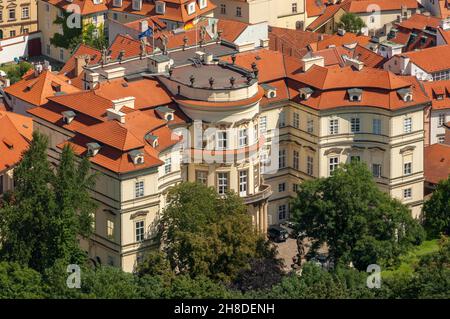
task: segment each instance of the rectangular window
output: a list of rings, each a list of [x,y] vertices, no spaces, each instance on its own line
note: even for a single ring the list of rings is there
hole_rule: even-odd
[[[243,147],[248,145],[248,138],[247,129],[242,129],[240,130],[239,131],[239,147]]]
[[[445,136],[438,136],[437,141],[438,139],[438,143],[443,144],[444,144],[445,140]]]
[[[10,37],[15,37],[16,35],[16,31],[15,30],[11,30],[10,33]]]
[[[438,122],[438,126],[441,127],[445,124],[446,116],[445,114],[439,114]]]
[[[339,164],[339,157],[335,156],[337,157],[330,157],[329,160],[329,174],[331,174],[334,170],[338,168]]]
[[[373,134],[380,135],[381,135],[381,119],[373,119],[372,122],[372,130]]]
[[[405,118],[404,121],[403,125],[404,127],[404,133],[408,133],[412,132],[412,119],[410,118]]]
[[[332,119],[330,120],[329,121],[329,134],[332,135],[339,134],[339,124],[338,119]]]
[[[8,12],[8,19],[11,20],[15,20],[16,16],[15,18],[15,9],[9,9]]]
[[[114,239],[114,223],[113,221],[108,219],[107,222],[107,237],[110,239]]]
[[[408,163],[404,163],[404,167],[403,171],[404,175],[408,175],[412,174],[412,163],[410,162],[406,162]]]
[[[220,10],[221,14],[225,15],[226,13],[226,4],[221,4],[220,6]]]
[[[293,151],[293,167],[295,170],[299,170],[299,152],[297,151]]]
[[[171,162],[171,158],[166,158],[164,162],[165,162],[164,167],[165,174],[167,174],[171,172],[172,171]]]
[[[218,180],[218,193],[221,195],[225,194],[228,190],[228,173],[223,172],[217,174]]]
[[[144,221],[142,220],[140,221],[135,222],[135,234],[136,242],[140,242],[144,240]]]
[[[241,17],[242,16],[242,12],[241,7],[236,7],[236,17]]]
[[[64,50],[62,49],[60,49],[60,60],[64,60]]]
[[[297,13],[297,3],[292,3],[292,13]]]
[[[299,184],[293,184],[293,192],[296,192],[297,193],[299,189]]]
[[[144,196],[144,181],[139,181],[135,183],[135,198],[139,198]]]
[[[285,204],[281,205],[279,205],[278,208],[278,216],[279,220],[285,220],[287,217],[287,205]]]
[[[358,118],[351,118],[351,131],[352,133],[356,133],[360,132],[360,119]]]
[[[278,192],[284,192],[286,188],[286,184],[285,183],[281,183],[279,184],[278,185]]]
[[[261,116],[260,119],[260,132],[262,135],[266,133],[267,129],[267,117],[265,116]]]
[[[311,176],[313,175],[313,157],[311,156],[307,156],[307,174]]]
[[[412,188],[406,188],[408,189],[404,189],[403,192],[403,198],[406,199],[411,199],[412,197]]]
[[[199,3],[199,8],[202,9],[206,8],[207,4],[207,0],[200,0]]]
[[[29,7],[22,7],[22,19],[28,19],[29,17]]]
[[[307,132],[309,133],[313,133],[314,129],[314,123],[313,119],[308,119],[307,124]]]
[[[281,169],[286,167],[286,150],[279,150],[279,168]]]
[[[372,173],[374,177],[379,178],[381,177],[381,164],[372,164]]]
[[[4,175],[0,175],[0,194],[3,194],[4,190]]]
[[[239,192],[240,196],[245,196],[247,195],[248,183],[248,171],[246,170],[242,170],[244,171],[239,171]]]
[[[226,149],[227,147],[227,132],[223,131],[217,133],[217,149]]]
[[[208,172],[206,171],[196,171],[196,182],[205,185],[207,185],[207,178]]]
[[[281,111],[279,117],[279,127],[281,128],[286,126],[286,119],[285,112],[283,111]]]
[[[293,115],[293,127],[298,128],[300,127],[300,116],[299,114],[294,112]]]

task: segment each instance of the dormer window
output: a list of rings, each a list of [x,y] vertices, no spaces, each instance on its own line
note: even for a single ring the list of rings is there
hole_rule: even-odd
[[[142,8],[142,0],[132,0],[132,9],[136,11],[140,11]]]
[[[173,120],[174,118],[174,110],[166,106],[161,106],[163,107],[159,107],[155,110],[160,117],[165,119],[168,122]]]
[[[349,101],[356,102],[360,102],[362,99],[362,90],[357,88],[353,88],[348,90]]]
[[[303,100],[308,100],[314,92],[312,88],[308,87],[304,87],[299,89],[300,98]]]
[[[195,3],[196,2],[192,2],[187,5],[187,9],[188,15],[190,15],[194,14],[196,10]]]
[[[157,14],[165,14],[165,9],[166,9],[165,7],[166,5],[164,1],[156,1],[155,4],[155,9]]]
[[[102,2],[102,0],[93,0],[93,3],[96,4],[101,4]]]
[[[133,163],[136,165],[144,164],[144,154],[142,150],[133,150],[128,153]]]
[[[153,148],[157,148],[159,145],[158,136],[154,135],[150,133],[149,133],[145,135],[145,139]]]
[[[75,112],[68,110],[70,111],[66,111],[62,112],[63,120],[64,123],[66,124],[70,124],[73,120],[75,118],[76,114]]]
[[[116,7],[120,7],[118,8],[122,7],[122,0],[113,0],[113,6]]]
[[[411,102],[413,99],[412,92],[410,88],[403,88],[398,90],[397,91],[397,92],[401,99],[405,102]]]
[[[266,84],[262,84],[261,87],[264,89],[266,98],[270,99],[275,98],[276,98],[277,94],[277,89],[274,87]]]
[[[207,0],[198,0],[199,6],[199,7],[201,10],[207,7]]]
[[[101,146],[97,143],[96,142],[86,143],[87,150],[87,154],[89,157],[93,157],[97,155],[100,150]]]
[[[436,97],[437,100],[443,100],[444,99],[444,95],[442,94],[437,94]]]

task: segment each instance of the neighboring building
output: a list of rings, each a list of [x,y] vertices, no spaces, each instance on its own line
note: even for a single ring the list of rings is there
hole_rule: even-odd
[[[430,123],[426,133],[426,144],[445,143],[445,125],[450,119],[450,80],[444,80],[446,81],[426,82],[422,83],[427,94],[432,101],[431,107],[424,123]]]
[[[58,61],[65,62],[71,56],[71,52],[66,48],[54,46],[50,41],[56,33],[63,34],[62,25],[53,23],[58,17],[62,17],[65,12],[79,12],[80,16],[80,25],[84,26],[88,24],[92,24],[99,28],[106,28],[105,22],[107,17],[107,0],[74,0],[70,1],[50,0],[38,0],[38,17],[39,29],[42,33],[42,54]],[[74,23],[77,22],[75,18]]]
[[[429,48],[418,51],[404,53],[394,56],[384,64],[384,69],[388,70],[396,74],[403,75],[411,75],[416,77],[422,81],[437,81],[450,79],[450,61],[448,58],[450,54],[450,45],[443,45],[440,46]]]
[[[26,34],[37,31],[38,30],[37,11],[37,0],[12,0],[8,1],[3,1],[0,5],[0,39],[8,38]]]
[[[450,174],[450,144],[435,144],[425,147],[424,156],[425,154],[425,191],[427,195],[433,191],[438,183],[443,180],[449,178]]]
[[[70,79],[62,75],[51,72],[50,66],[48,65],[36,65],[34,70],[30,70],[23,76],[21,81],[19,81],[4,89],[4,101],[13,112],[24,115],[28,115],[26,110],[47,103],[49,97],[60,94],[76,92],[80,90],[71,84],[70,83]]]
[[[215,1],[203,0],[150,1],[134,0],[110,0],[108,18],[124,24],[147,17],[155,17],[164,24],[170,30],[181,28],[190,28],[204,17],[212,17],[214,9],[216,8]]]
[[[292,29],[298,29],[303,30],[305,26],[305,0],[214,0],[216,7],[214,14],[214,17],[221,19],[235,20],[250,24],[255,24],[263,22],[267,22],[271,26]]]
[[[10,112],[0,110],[0,192],[0,197],[2,197],[5,192],[13,190],[14,186],[13,177],[14,167],[20,162],[23,152],[27,149],[32,138],[33,126],[33,122],[31,118]]]
[[[358,15],[364,22],[366,26],[365,30],[374,35],[384,30],[385,26],[396,21],[400,22],[403,19],[408,19],[410,16],[418,11],[418,2],[415,0],[344,0],[331,5],[325,5],[324,12],[308,25],[308,30],[331,34],[337,31],[341,17],[346,13],[352,13]]]
[[[434,16],[441,19],[445,19],[450,17],[450,8],[448,0],[421,0],[420,2],[423,7]]]
[[[6,63],[17,61],[21,58],[29,58],[41,55],[41,32],[36,31],[34,32],[28,33],[9,38],[4,39],[0,39],[0,65]]]

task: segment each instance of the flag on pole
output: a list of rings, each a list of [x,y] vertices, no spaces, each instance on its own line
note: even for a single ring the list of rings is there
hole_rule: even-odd
[[[185,24],[183,28],[183,29],[187,31],[188,30],[192,29],[194,26],[193,22],[188,22],[190,23]]]
[[[147,30],[139,34],[138,37],[140,39],[144,37],[149,37],[153,36],[153,30],[150,26]]]

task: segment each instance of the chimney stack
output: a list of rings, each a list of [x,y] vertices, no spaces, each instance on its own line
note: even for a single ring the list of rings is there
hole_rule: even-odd
[[[89,55],[81,55],[75,57],[75,77],[77,77],[82,73],[83,69],[83,67],[87,65],[89,61],[90,58]]]
[[[313,56],[310,54],[308,54],[301,59],[303,68],[303,71],[306,72],[313,66],[316,65],[323,67],[325,66],[325,64],[324,57],[320,56]]]

